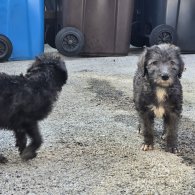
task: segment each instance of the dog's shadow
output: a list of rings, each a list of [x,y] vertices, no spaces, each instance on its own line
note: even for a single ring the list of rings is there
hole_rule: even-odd
[[[195,166],[195,155],[194,157],[195,151],[195,122],[189,119],[190,118],[184,118],[184,116],[181,120],[178,135],[178,144],[180,152],[179,152],[178,156],[181,156],[183,160],[183,162],[189,165]],[[154,136],[157,136],[156,142],[159,144],[162,149],[165,149],[166,147],[166,141],[161,138],[162,134],[162,132],[158,131],[156,131],[156,135]],[[159,123],[161,122],[157,122],[156,127],[157,125],[157,129],[162,129],[162,124]]]
[[[184,116],[181,120],[179,132],[179,145],[181,149],[180,155],[181,155],[185,163],[195,166],[195,155],[194,157],[195,151],[195,122],[189,119],[190,118],[184,118]]]

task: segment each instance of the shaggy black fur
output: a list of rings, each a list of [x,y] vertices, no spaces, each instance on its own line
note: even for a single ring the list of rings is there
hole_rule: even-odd
[[[183,95],[182,94],[182,87],[179,79],[181,78],[184,67],[184,64],[180,55],[179,48],[173,45],[165,44],[160,45],[155,45],[150,48],[146,48],[142,54],[138,63],[138,68],[135,74],[134,81],[134,98],[136,110],[138,111],[140,124],[139,127],[143,132],[144,138],[144,143],[142,147],[144,151],[148,150],[153,149],[153,141],[154,137],[153,133],[154,127],[154,118],[157,117],[163,118],[164,122],[164,133],[166,136],[167,146],[167,150],[174,153],[178,152],[177,145],[177,137],[178,125],[182,108]]]
[[[36,60],[27,71],[25,75],[16,76],[0,73],[0,117],[0,128],[8,129],[13,130],[16,138],[16,146],[19,150],[21,158],[25,160],[28,160],[36,157],[36,150],[40,147],[42,143],[42,139],[40,134],[38,125],[38,121],[42,120],[48,116],[52,109],[53,103],[57,100],[59,91],[61,91],[62,87],[66,82],[68,77],[66,67],[64,62],[58,57],[53,56],[44,54],[36,58]],[[5,162],[8,160],[2,155],[0,155],[0,162]],[[30,144],[26,147],[27,141],[27,135],[31,140]]]

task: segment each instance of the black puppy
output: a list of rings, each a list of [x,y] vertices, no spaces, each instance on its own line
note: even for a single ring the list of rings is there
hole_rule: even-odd
[[[64,62],[58,57],[44,54],[36,58],[36,60],[27,71],[25,75],[16,76],[8,75],[4,73],[0,73],[0,128],[3,128],[13,130],[16,138],[16,146],[19,150],[21,158],[24,160],[28,160],[36,157],[36,150],[40,147],[42,143],[42,139],[40,134],[38,125],[38,121],[42,120],[48,116],[52,109],[53,103],[57,100],[59,91],[61,91],[62,87],[66,82],[68,77],[66,67]],[[2,155],[0,155],[0,162],[3,163],[8,160]],[[26,148],[27,140],[27,135],[31,140],[30,144]]]

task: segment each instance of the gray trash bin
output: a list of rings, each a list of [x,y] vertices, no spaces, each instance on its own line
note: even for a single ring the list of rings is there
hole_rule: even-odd
[[[194,52],[195,50],[195,0],[136,0],[132,30],[131,43],[135,46],[152,45],[166,42],[167,43],[172,43],[177,45],[181,48],[182,52]]]
[[[193,53],[195,52],[195,0],[181,0],[180,4],[180,8],[178,16],[178,23],[176,29],[177,27],[177,35],[178,39],[177,44],[181,48],[182,52]]]
[[[58,23],[58,32],[56,36],[56,48],[64,55],[70,56],[75,55],[99,56],[118,55],[126,55],[129,50],[130,39],[131,25],[132,18],[134,5],[134,0],[59,0],[58,8],[59,8],[57,21]]]

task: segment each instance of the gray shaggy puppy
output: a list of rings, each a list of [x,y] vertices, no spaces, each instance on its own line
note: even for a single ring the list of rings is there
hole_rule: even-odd
[[[167,44],[163,44],[159,45],[155,45],[149,48],[145,48],[144,52],[142,54],[138,63],[138,67],[134,77],[134,81],[133,85],[134,91],[134,97],[135,107],[138,113],[139,117],[139,130],[143,131],[144,142],[141,149],[145,151],[153,149],[154,139],[154,117],[163,118],[164,126],[163,134],[166,135],[165,137],[167,145],[167,151],[174,153],[178,152],[177,140],[178,126],[179,121],[182,110],[182,104],[183,98],[182,91],[182,87],[179,79],[181,78],[184,67],[184,63],[181,57],[179,48],[173,45]]]
[[[4,73],[0,73],[0,109],[1,107],[0,116],[0,128],[8,129],[13,130],[16,140],[16,145],[20,153],[21,158],[24,160],[28,160],[36,157],[36,153],[37,149],[41,146],[42,140],[38,125],[38,121],[42,120],[48,116],[52,109],[53,103],[57,100],[59,91],[61,91],[62,87],[66,82],[68,77],[66,68],[64,62],[59,58],[61,57],[52,56],[48,55],[42,55],[36,58],[36,60],[27,71],[26,75],[13,76],[15,75],[8,75]],[[7,159],[2,155],[0,155],[0,162],[3,163],[7,162]],[[26,145],[28,136],[32,140],[27,147]]]

